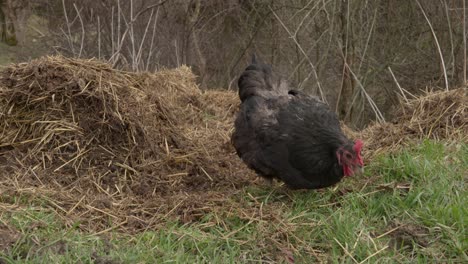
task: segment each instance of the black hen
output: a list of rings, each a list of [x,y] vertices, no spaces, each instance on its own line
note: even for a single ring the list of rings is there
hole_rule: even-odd
[[[328,187],[340,181],[343,177],[352,175],[356,169],[361,168],[363,164],[361,153],[362,141],[352,142],[342,132],[338,118],[327,106],[316,98],[288,88],[287,83],[273,73],[270,66],[257,62],[254,56],[252,62],[241,75],[238,82],[240,98],[242,102],[235,124],[235,130],[232,136],[232,141],[237,153],[247,165],[261,176],[270,179],[274,178],[284,181],[287,186],[292,189],[314,189]]]

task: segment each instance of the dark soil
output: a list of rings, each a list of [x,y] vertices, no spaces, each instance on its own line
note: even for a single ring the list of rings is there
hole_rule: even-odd
[[[15,243],[19,240],[21,236],[20,233],[11,227],[7,226],[3,224],[0,224],[0,252],[8,252]]]

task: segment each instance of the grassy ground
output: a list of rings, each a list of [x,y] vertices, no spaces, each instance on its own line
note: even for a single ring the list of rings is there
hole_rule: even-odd
[[[19,208],[10,204],[0,204],[0,236],[1,263],[172,263],[208,262],[212,263],[253,262],[283,262],[308,263],[320,261],[336,263],[425,263],[429,262],[446,263],[468,262],[468,238],[466,230],[468,196],[466,189],[468,165],[468,144],[445,144],[428,141],[394,155],[383,156],[368,165],[363,179],[347,180],[344,184],[320,192],[314,191],[291,192],[280,188],[272,189],[268,186],[254,187],[245,190],[240,198],[247,203],[276,203],[277,217],[268,221],[242,218],[232,214],[219,225],[215,224],[218,215],[206,215],[203,221],[195,224],[185,225],[174,222],[161,223],[161,229],[134,235],[120,234],[116,230],[98,234],[85,234],[74,228],[65,229],[60,216],[53,211],[40,207]]]

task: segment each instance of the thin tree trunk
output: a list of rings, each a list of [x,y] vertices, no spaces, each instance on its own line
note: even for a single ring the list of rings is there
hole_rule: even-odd
[[[354,79],[349,69],[354,63],[354,46],[352,38],[352,30],[349,28],[353,25],[348,21],[349,9],[349,5],[348,0],[343,0],[345,1],[341,1],[341,12],[340,16],[341,22],[341,38],[343,46],[342,45],[343,63],[342,80],[341,91],[337,103],[338,115],[346,121],[353,121],[354,115],[353,117],[351,105],[353,97],[355,90],[356,84]]]

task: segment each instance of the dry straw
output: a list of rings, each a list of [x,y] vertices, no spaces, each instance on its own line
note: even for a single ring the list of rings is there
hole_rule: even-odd
[[[364,139],[366,146],[366,158],[369,160],[379,154],[397,150],[411,143],[426,139],[443,140],[464,142],[468,142],[468,115],[467,110],[468,106],[467,87],[460,88],[447,91],[428,91],[420,97],[403,102],[403,100],[394,113],[395,118],[393,122],[372,125],[357,134]]]
[[[193,73],[186,67],[161,71],[155,74],[143,73],[138,74],[114,70],[107,64],[94,60],[82,60],[59,57],[44,57],[30,62],[8,66],[0,71],[0,176],[1,202],[14,203],[14,196],[31,197],[31,201],[44,201],[60,215],[68,226],[80,221],[80,228],[101,233],[117,229],[122,231],[133,232],[154,228],[171,217],[183,222],[193,222],[212,212],[217,222],[204,224],[223,225],[222,212],[240,217],[249,222],[280,219],[274,203],[265,205],[252,196],[252,202],[248,205],[236,196],[248,185],[255,184],[256,178],[237,157],[230,143],[233,121],[240,102],[234,92],[215,91],[201,92],[196,85]],[[355,132],[345,128],[345,132],[354,138],[361,137],[365,141],[367,162],[379,153],[393,150],[412,140],[426,138],[466,140],[467,130],[466,101],[466,88],[444,92],[432,92],[404,104],[396,122],[374,125],[361,132]],[[282,234],[296,227],[292,224],[285,224]]]
[[[0,72],[0,174],[1,188],[13,195],[25,194],[46,199],[49,204],[67,217],[70,224],[77,218],[83,220],[83,229],[106,230],[114,225],[135,230],[154,227],[164,218],[175,216],[187,222],[196,220],[238,191],[239,187],[250,183],[254,176],[239,160],[229,142],[233,117],[239,104],[234,93],[212,92],[202,93],[195,84],[195,77],[188,67],[162,71],[155,74],[136,74],[114,70],[107,64],[94,60],[79,60],[60,57],[45,57],[31,62],[9,66]]]

